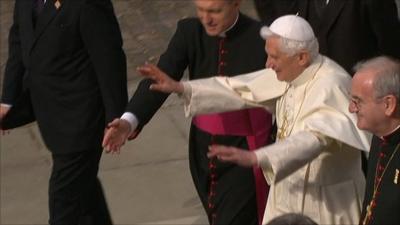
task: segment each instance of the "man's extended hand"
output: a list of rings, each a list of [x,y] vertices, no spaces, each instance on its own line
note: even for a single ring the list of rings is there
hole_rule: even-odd
[[[153,90],[162,92],[167,93],[183,93],[184,89],[182,83],[178,82],[174,80],[162,71],[156,66],[152,64],[146,64],[142,66],[137,68],[137,71],[143,76],[153,80],[155,83],[150,86],[150,89]]]
[[[126,140],[127,140],[130,133],[131,128],[129,123],[125,120],[117,118],[112,121],[112,122],[108,124],[108,128],[106,130],[103,140],[102,145],[105,149],[107,154],[108,153],[119,153],[120,151],[121,146],[123,146]]]
[[[231,147],[219,145],[213,145],[209,147],[208,157],[210,158],[217,157],[220,161],[231,162],[239,165],[245,167],[249,167],[256,166],[257,164],[257,158],[255,153],[245,150],[234,147]]]

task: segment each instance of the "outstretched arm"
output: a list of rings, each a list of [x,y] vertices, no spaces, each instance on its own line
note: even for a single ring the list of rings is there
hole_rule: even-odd
[[[166,74],[155,66],[148,64],[138,68],[138,71],[144,76],[154,81],[150,88],[151,90],[169,93],[174,93],[183,94],[185,101],[185,109],[187,117],[199,114],[223,112],[246,108],[257,107],[264,107],[273,113],[276,98],[280,96],[284,91],[286,87],[286,83],[278,81],[274,72],[267,69],[254,72],[233,77],[218,76],[205,79],[194,80],[187,82],[178,82],[172,79]]]
[[[135,124],[130,124],[127,118],[123,118],[125,113],[122,118],[118,118],[109,123],[105,132],[102,144],[106,151],[106,153],[119,153],[121,147],[125,144],[126,140],[135,138],[140,131],[140,129],[136,129],[137,125],[137,119]],[[157,91],[165,93],[183,93],[183,85],[179,82],[174,80],[162,71],[156,66],[152,64],[146,64],[137,68],[137,69],[140,74],[156,82],[150,85],[150,90]]]
[[[268,183],[277,182],[291,174],[318,156],[331,139],[322,135],[307,131],[302,131],[290,136],[284,140],[261,148],[255,151],[248,151],[232,147],[224,146],[210,146],[208,156],[211,158],[215,157],[222,161],[235,163],[243,167],[259,166],[263,169]]]

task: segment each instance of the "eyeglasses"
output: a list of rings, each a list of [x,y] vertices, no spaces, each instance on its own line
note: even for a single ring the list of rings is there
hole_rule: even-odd
[[[375,98],[372,100],[368,101],[364,101],[361,99],[356,97],[352,97],[350,100],[350,107],[357,110],[357,111],[361,109],[363,105],[365,105],[372,102],[377,104],[381,103],[386,96],[382,96],[380,97]]]

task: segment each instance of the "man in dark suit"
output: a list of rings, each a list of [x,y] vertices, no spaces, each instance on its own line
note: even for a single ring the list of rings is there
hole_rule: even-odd
[[[395,0],[306,0],[254,0],[256,5],[257,11],[260,17],[266,24],[270,24],[276,17],[287,14],[297,14],[306,19],[311,25],[320,44],[320,52],[334,60],[347,70],[351,74],[353,74],[352,68],[358,61],[380,55],[385,54],[393,57],[400,58],[400,22],[398,18],[397,8]]]
[[[215,143],[241,147],[247,149],[254,149],[267,143],[271,125],[271,116],[263,109],[251,109],[220,114],[202,115],[194,118],[191,127],[189,145],[189,157],[191,173],[196,189],[207,213],[210,224],[216,225],[241,224],[255,225],[262,220],[266,199],[267,190],[264,178],[259,168],[254,168],[255,178],[252,169],[241,168],[235,165],[207,159],[208,146]],[[176,32],[169,43],[167,50],[161,55],[158,66],[177,80],[182,78],[184,72],[188,67],[190,79],[197,79],[212,75],[232,76],[265,68],[266,55],[264,51],[264,42],[259,35],[261,24],[239,12],[240,0],[194,0],[199,18],[190,18],[179,21]],[[148,79],[144,79],[140,84],[129,103],[125,113],[122,117],[111,124],[112,129],[105,135],[104,144],[110,151],[118,151],[120,146],[124,143],[130,132],[138,131],[146,125],[161,106],[168,95],[158,92],[153,92],[148,88],[152,82]],[[257,216],[256,191],[259,209]]]
[[[400,206],[400,106],[400,61],[390,58],[381,56],[367,61],[356,66],[356,72],[352,80],[351,91],[352,100],[349,106],[349,110],[357,115],[357,124],[358,128],[369,131],[374,134],[369,155],[367,180],[360,224],[367,225],[391,225],[400,224],[400,216],[399,212]]]
[[[110,0],[16,0],[14,11],[14,22],[11,28],[9,38],[9,54],[4,77],[1,111],[2,129],[10,129],[36,120],[45,143],[52,155],[53,165],[49,185],[49,224],[112,224],[100,182],[97,177],[99,161],[102,153],[101,142],[106,124],[122,114],[127,101],[126,76],[126,61],[122,46],[122,40],[118,23]]]

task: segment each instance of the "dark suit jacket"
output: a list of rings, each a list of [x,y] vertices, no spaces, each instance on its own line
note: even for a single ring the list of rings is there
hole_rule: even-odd
[[[394,225],[400,224],[400,171],[400,149],[394,154],[392,159],[389,164],[389,160],[400,143],[400,129],[399,129],[388,137],[384,145],[380,139],[374,135],[372,142],[368,162],[368,170],[366,187],[361,218],[362,221],[366,213],[366,208],[372,199],[375,180],[377,171],[379,176],[382,174],[383,170],[379,170],[379,166],[384,169],[387,165],[387,168],[382,178],[381,183],[378,188],[379,193],[376,198],[376,205],[372,211],[372,219],[368,225]],[[379,156],[383,153],[382,157]]]
[[[330,0],[324,11],[321,19],[313,17],[312,5],[314,1],[323,1],[321,0],[255,0],[260,17],[266,24],[270,24],[273,20],[280,16],[287,14],[294,14],[298,13],[310,23],[319,41],[321,53],[333,59],[346,69],[351,74],[353,73],[352,68],[358,61],[380,55],[388,55],[396,58],[400,58],[400,23],[398,17],[396,4],[394,0]]]
[[[219,37],[212,37],[207,34],[198,18],[188,18],[178,22],[177,29],[170,42],[167,49],[161,56],[158,65],[161,69],[176,80],[180,80],[182,77],[186,68],[188,68],[189,74],[189,79],[198,79],[210,76],[218,75],[219,52]],[[251,72],[265,68],[266,54],[264,49],[265,41],[260,37],[259,32],[262,24],[242,14],[240,14],[237,24],[227,32],[223,48],[227,50],[223,55],[225,64],[224,68],[223,75],[230,76]],[[139,85],[136,91],[128,104],[127,111],[131,112],[139,119],[139,128],[144,126],[152,117],[163,103],[169,95],[149,90],[150,80],[145,79]]]
[[[58,153],[65,153],[84,150],[95,147],[100,147],[105,124],[122,113],[127,101],[126,76],[126,62],[125,55],[122,49],[122,40],[119,27],[110,0],[59,0],[61,6],[57,9],[55,0],[47,0],[44,9],[38,17],[35,27],[33,23],[32,16],[33,0],[16,0],[14,12],[14,22],[10,30],[9,43],[9,56],[6,67],[2,98],[2,102],[14,105],[2,122],[3,129],[16,127],[32,121],[36,119],[45,142],[51,151]]]

